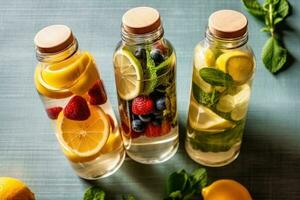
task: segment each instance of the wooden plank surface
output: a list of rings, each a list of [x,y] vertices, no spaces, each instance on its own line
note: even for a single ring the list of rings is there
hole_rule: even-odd
[[[38,1],[30,0],[24,1],[20,0],[8,1],[0,0],[0,7],[0,161],[0,176],[12,176],[20,178],[27,182],[40,200],[80,200],[85,189],[92,183],[100,184],[109,194],[108,199],[120,199],[122,194],[130,193],[143,200],[154,200],[163,198],[166,175],[180,168],[192,170],[200,166],[190,160],[182,147],[186,121],[191,74],[193,47],[203,38],[209,14],[217,9],[228,8],[243,11],[250,19],[250,41],[258,60],[251,102],[241,154],[236,161],[225,167],[208,169],[210,179],[231,178],[238,180],[249,188],[255,199],[290,200],[300,199],[300,88],[300,65],[299,61],[300,49],[300,1],[290,0],[293,7],[293,14],[287,21],[290,29],[284,32],[284,41],[294,58],[292,66],[277,76],[273,76],[264,68],[260,59],[261,48],[267,36],[259,31],[262,24],[247,14],[238,0],[228,0],[158,1],[119,0],[113,1],[56,0]],[[62,154],[33,85],[33,73],[36,63],[33,42],[34,35],[41,28],[50,24],[66,24],[72,28],[79,41],[80,47],[93,53],[100,67],[110,98],[116,110],[117,106],[112,64],[112,54],[117,43],[120,39],[120,24],[122,14],[130,7],[148,5],[158,8],[161,13],[165,29],[165,35],[174,45],[178,58],[178,101],[180,116],[181,147],[176,155],[166,163],[154,166],[138,164],[127,158],[120,170],[110,177],[96,182],[87,182],[77,177]]]

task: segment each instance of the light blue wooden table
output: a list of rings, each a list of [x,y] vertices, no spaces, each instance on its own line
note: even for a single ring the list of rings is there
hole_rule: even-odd
[[[210,180],[225,178],[233,178],[247,186],[255,199],[290,200],[300,199],[300,65],[299,61],[300,51],[300,1],[290,0],[294,8],[293,15],[286,21],[292,30],[284,31],[284,41],[294,58],[293,65],[277,76],[271,75],[262,65],[260,58],[260,50],[267,36],[259,31],[262,24],[246,13],[240,1],[230,0],[158,1],[127,1],[123,0],[111,1],[92,0],[94,1],[75,0],[52,1],[16,0],[8,1],[0,0],[0,151],[0,176],[14,176],[27,182],[39,200],[80,200],[84,191],[92,182],[86,182],[76,176],[60,151],[55,137],[33,85],[33,73],[36,62],[33,44],[33,37],[38,30],[49,24],[66,24],[72,28],[79,41],[81,48],[89,50],[94,54],[102,72],[108,92],[115,110],[117,106],[112,64],[112,54],[116,45],[120,38],[120,23],[122,15],[127,9],[135,6],[148,5],[158,8],[161,13],[165,29],[165,35],[173,44],[178,54],[178,101],[180,114],[181,138],[184,139],[186,117],[191,76],[193,46],[202,39],[209,14],[218,9],[229,8],[241,11],[248,16],[250,24],[250,42],[257,56],[257,69],[242,151],[238,159],[228,166],[219,168],[208,168]],[[110,177],[93,183],[102,186],[109,194],[107,199],[120,199],[122,194],[132,193],[141,200],[154,200],[163,198],[166,175],[180,168],[192,170],[200,166],[188,158],[182,146],[183,140],[181,140],[181,147],[176,155],[166,163],[152,166],[138,164],[127,158],[120,170]]]

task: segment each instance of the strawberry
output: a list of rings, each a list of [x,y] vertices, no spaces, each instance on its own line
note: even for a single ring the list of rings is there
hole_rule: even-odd
[[[161,128],[162,126],[162,129],[161,134],[164,135],[169,133],[171,129],[171,124],[166,120],[165,119],[162,123]]]
[[[62,110],[63,108],[58,106],[56,107],[47,108],[46,111],[49,118],[53,120],[57,119],[57,118],[59,114]]]
[[[90,96],[89,101],[91,105],[99,105],[104,104],[107,100],[107,96],[104,88],[103,83],[101,80],[97,80],[95,84],[93,86],[88,92],[89,98]]]
[[[132,130],[131,133],[131,138],[134,139],[139,137],[144,134],[142,133],[136,132]]]
[[[90,115],[90,111],[88,105],[86,101],[83,97],[79,96],[75,96],[71,98],[71,99],[68,103],[64,109],[64,114],[68,119],[82,121],[88,119]]]
[[[152,113],[154,109],[154,104],[152,99],[146,96],[139,96],[135,98],[132,103],[132,108],[131,108],[133,113],[137,115],[146,115]]]
[[[151,123],[149,124],[148,124],[147,128],[146,126],[145,135],[148,137],[158,137],[162,135],[162,127],[159,125],[155,125]]]

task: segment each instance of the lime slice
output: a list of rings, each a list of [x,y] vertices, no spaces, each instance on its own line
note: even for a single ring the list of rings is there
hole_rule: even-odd
[[[142,88],[142,84],[143,74],[142,67],[140,63],[130,51],[124,50],[120,50],[115,53],[114,58],[114,63],[116,79],[116,84],[118,93],[121,98],[125,100],[129,100],[134,98],[139,95],[140,92]]]
[[[219,111],[227,113],[227,112],[231,112],[234,108],[235,104],[235,100],[233,96],[229,95],[225,95],[221,97],[220,98],[216,107]]]
[[[221,70],[225,72],[230,74],[235,82],[239,84],[243,84],[247,82],[252,76],[254,69],[254,64],[253,59],[251,55],[242,51],[234,50],[235,51],[231,51],[221,54],[216,61],[216,66]]]
[[[236,125],[235,124],[219,116],[215,113],[209,109],[197,103],[195,99],[192,98],[191,101],[189,111],[189,123],[192,128],[197,130],[198,131],[213,132],[211,133],[221,132],[225,130],[225,129],[232,128]]]
[[[235,108],[231,113],[231,118],[236,121],[242,120],[246,115],[247,114],[247,110],[248,106],[247,104],[242,104],[244,105],[240,105],[236,107]]]

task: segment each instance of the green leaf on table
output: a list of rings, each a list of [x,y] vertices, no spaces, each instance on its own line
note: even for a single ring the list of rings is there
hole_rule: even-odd
[[[285,48],[281,47],[278,41],[273,37],[272,37],[268,39],[264,46],[262,50],[262,58],[263,62],[267,68],[270,72],[275,73],[281,69],[284,65],[286,63],[287,55],[287,51]]]
[[[264,27],[259,31],[266,32],[270,32],[270,28],[268,27]]]
[[[83,200],[105,200],[105,193],[101,188],[97,186],[94,186],[86,190],[85,194],[84,195]]]
[[[199,168],[192,172],[191,177],[190,175],[192,185],[197,185],[199,183],[202,189],[203,188],[207,185],[207,173],[205,168]]]
[[[253,15],[260,18],[264,16],[265,16],[266,12],[261,5],[257,0],[242,0],[243,3],[249,12]]]
[[[169,195],[174,192],[177,191],[181,191],[185,189],[188,180],[188,176],[186,171],[182,169],[182,170],[172,173],[169,177],[167,181],[167,194]]]
[[[229,87],[233,85],[234,83],[233,79],[232,78],[229,74],[227,74],[222,71],[215,68],[207,67],[200,69],[199,72],[201,78],[208,83],[214,86],[222,86]]]
[[[122,200],[136,200],[136,198],[132,195],[127,195],[129,196],[122,195]]]
[[[283,20],[289,13],[289,2],[288,4],[287,0],[280,0],[275,6],[276,13],[275,15],[274,24],[277,24]]]

